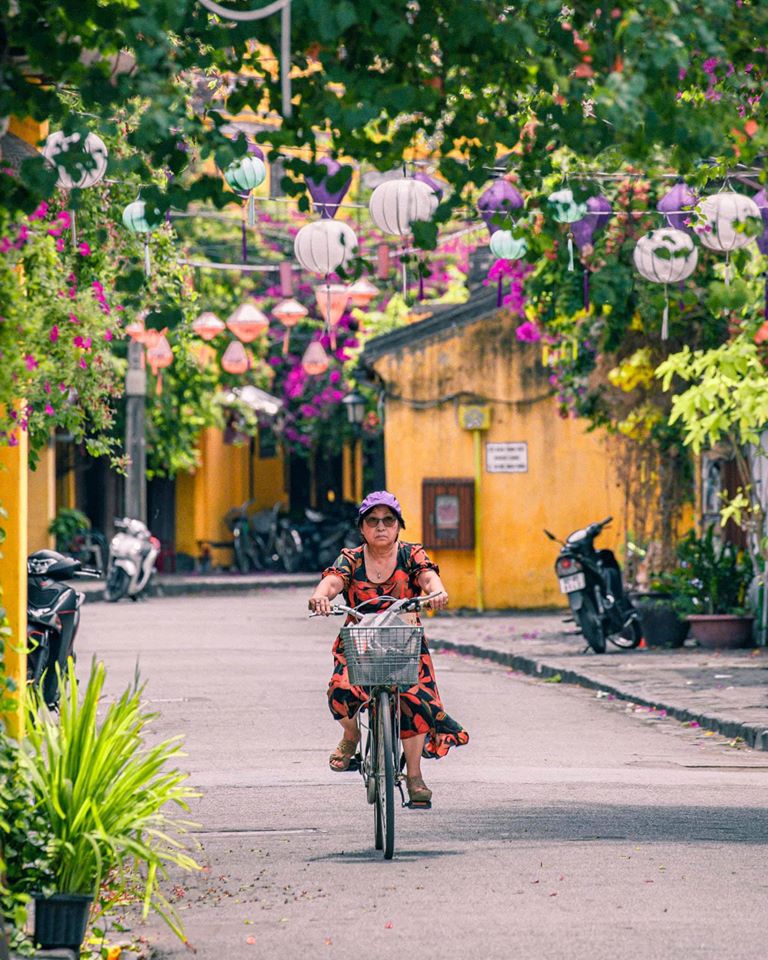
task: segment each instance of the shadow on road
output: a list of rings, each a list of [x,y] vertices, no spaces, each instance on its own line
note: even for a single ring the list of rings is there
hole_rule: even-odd
[[[306,862],[336,862],[341,863],[350,861],[359,862],[374,862],[379,863],[382,859],[382,853],[370,849],[356,851],[344,852],[334,852],[310,858]],[[463,855],[465,851],[457,850],[430,850],[426,849],[408,850],[397,848],[395,854],[397,860],[404,861],[411,860],[434,859],[458,855]]]
[[[768,812],[765,808],[700,806],[589,805],[576,803],[559,806],[548,806],[546,810],[528,807],[476,810],[470,821],[448,820],[440,827],[446,840],[465,841],[472,839],[487,840],[617,841],[682,843],[695,842],[768,844]]]

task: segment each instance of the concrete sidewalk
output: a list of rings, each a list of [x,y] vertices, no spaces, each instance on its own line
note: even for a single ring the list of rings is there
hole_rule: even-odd
[[[585,640],[562,621],[566,611],[545,614],[521,613],[499,616],[436,616],[425,624],[432,648],[489,660],[554,682],[575,683],[597,691],[597,695],[629,701],[639,709],[650,709],[657,718],[672,717],[687,724],[740,740],[757,749],[768,750],[768,648],[716,652],[691,645],[675,650],[654,648],[625,651],[612,647],[602,656],[584,652]]]
[[[240,574],[225,572],[213,572],[205,574],[194,573],[186,574],[164,574],[156,575],[150,592],[150,596],[167,597],[221,593],[238,593],[266,589],[301,587],[311,588],[319,580],[319,575],[312,573],[295,573],[261,572],[250,574]],[[104,581],[79,580],[75,582],[77,589],[86,594],[86,602],[99,602],[104,600]]]

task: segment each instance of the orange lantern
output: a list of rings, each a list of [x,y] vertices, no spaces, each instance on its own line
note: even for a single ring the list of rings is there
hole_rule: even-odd
[[[361,278],[351,285],[349,289],[349,302],[351,306],[360,307],[366,307],[379,292],[375,285],[365,278]]]
[[[250,365],[248,356],[244,346],[239,340],[233,340],[228,345],[221,359],[221,366],[224,371],[231,374],[243,374],[248,370]]]
[[[349,300],[349,289],[343,285],[324,283],[316,287],[316,293],[318,309],[329,329],[332,349],[336,350],[335,328],[342,316]]]
[[[146,332],[142,318],[137,318],[125,327],[125,333],[132,341],[140,344],[144,343],[145,336]]]
[[[328,369],[329,363],[328,355],[319,340],[313,340],[308,345],[302,357],[302,369],[309,375],[314,376],[318,376],[322,374]]]
[[[285,338],[283,344],[283,353],[286,354],[289,348],[290,328],[294,326],[302,319],[307,316],[308,312],[306,308],[296,300],[291,298],[283,301],[273,308],[272,313],[287,329]]]
[[[250,343],[267,330],[269,325],[268,319],[255,305],[246,302],[238,306],[230,316],[226,324],[229,330],[243,342]]]
[[[162,331],[147,331],[148,334],[154,334],[146,341],[147,345],[147,361],[157,381],[156,391],[159,396],[162,392],[162,370],[170,365],[173,360],[173,353],[166,337],[167,328]]]
[[[193,332],[206,341],[210,341],[226,329],[226,325],[212,311],[205,311],[198,316],[193,322],[191,326]]]

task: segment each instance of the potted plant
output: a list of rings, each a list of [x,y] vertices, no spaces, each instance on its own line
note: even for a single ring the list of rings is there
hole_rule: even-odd
[[[690,625],[686,616],[681,616],[675,597],[667,590],[654,588],[652,583],[651,591],[633,598],[640,618],[643,638],[648,647],[659,647],[678,648],[682,646],[689,632]]]
[[[678,567],[670,573],[658,577],[659,586],[671,596],[678,613],[686,617],[691,626],[691,633],[701,646],[713,648],[737,648],[751,645],[753,617],[747,610],[747,592],[753,577],[753,564],[748,555],[727,542],[719,542],[715,537],[714,526],[710,525],[703,536],[698,538],[693,530],[678,545]]]
[[[77,534],[90,529],[91,525],[89,518],[81,511],[75,508],[59,508],[54,519],[50,523],[48,530],[49,534],[56,537],[56,548],[61,552],[66,552],[71,549],[72,543]]]
[[[48,859],[46,869],[35,878],[35,942],[46,948],[64,947],[79,952],[92,903],[108,879],[110,887],[105,909],[130,889],[140,885],[145,914],[153,907],[181,938],[181,921],[160,890],[159,882],[169,864],[191,871],[199,868],[186,849],[182,837],[186,823],[165,811],[173,804],[187,810],[187,801],[196,794],[185,784],[186,774],[168,765],[179,755],[178,737],[150,747],[144,742],[144,731],[155,715],[145,712],[141,703],[143,688],[135,684],[100,712],[105,675],[104,665],[94,663],[81,700],[71,659],[67,685],[63,683],[58,721],[45,708],[29,710],[27,737],[19,752],[20,770],[46,826]]]

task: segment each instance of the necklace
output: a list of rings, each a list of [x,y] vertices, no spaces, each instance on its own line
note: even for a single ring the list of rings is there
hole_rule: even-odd
[[[369,577],[373,574],[374,582],[383,582],[387,577],[393,558],[396,553],[396,545],[394,545],[387,555],[380,560],[374,557],[367,545],[365,549],[366,559],[366,566]]]

